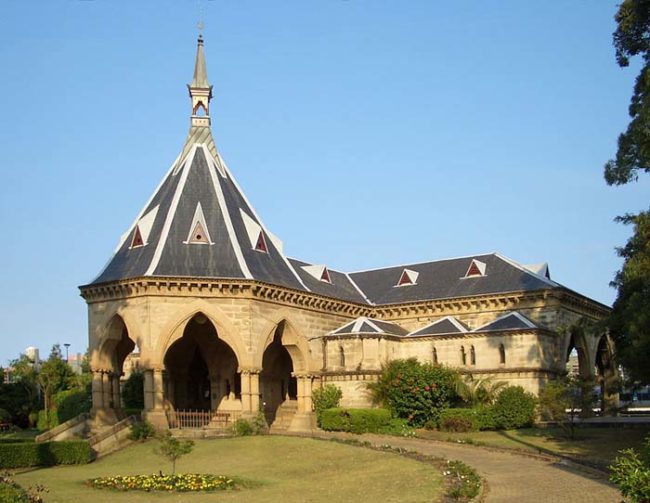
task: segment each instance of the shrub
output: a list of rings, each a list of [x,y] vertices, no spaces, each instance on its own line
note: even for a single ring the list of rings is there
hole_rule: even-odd
[[[41,410],[38,412],[37,423],[37,429],[44,431],[48,430],[55,427],[59,425],[58,418],[55,408],[51,410]]]
[[[92,461],[94,454],[88,442],[84,441],[61,441],[57,442],[46,442],[40,443],[28,442],[5,444],[0,444],[0,468],[13,468],[35,466],[49,466],[61,464],[83,464]]]
[[[462,408],[455,408],[441,411],[439,419],[439,428],[443,431],[463,433],[473,431],[477,431],[479,428],[476,411],[474,409]]]
[[[74,389],[62,391],[53,396],[53,401],[55,405],[58,425],[79,415],[90,411],[92,404],[90,385],[82,389]]]
[[[507,429],[512,429],[526,427],[532,425],[535,417],[536,399],[532,394],[527,392],[520,386],[509,386],[502,391],[497,398],[494,407],[494,416],[496,424],[498,428]]]
[[[631,501],[635,503],[642,503],[650,501],[650,437],[647,437],[641,452],[639,453],[633,449],[627,449],[620,452],[618,456],[610,467],[610,480],[618,486],[623,496]]]
[[[452,401],[456,399],[455,385],[458,379],[458,374],[453,370],[443,366],[419,362],[414,358],[406,360],[393,360],[384,366],[378,381],[369,385],[372,396],[374,402],[382,405],[391,411],[395,416],[408,420],[411,425],[418,427],[423,425],[430,420],[437,421],[440,411],[449,407]]]
[[[334,385],[328,384],[322,388],[313,390],[312,398],[317,418],[318,424],[320,427],[320,416],[323,410],[338,407],[342,397],[342,393],[341,389]]]
[[[7,411],[4,409],[0,408],[0,422],[10,422],[12,418],[11,414]]]
[[[144,407],[144,376],[142,372],[132,372],[129,377],[125,382],[122,388],[122,397],[125,407],[142,410]]]
[[[233,434],[236,436],[248,436],[253,435],[253,426],[248,420],[244,419],[238,419],[233,423],[232,428]]]
[[[250,420],[241,418],[235,421],[232,426],[232,433],[236,436],[245,436],[266,434],[268,431],[268,426],[264,415],[262,411],[259,411],[255,417]]]
[[[321,418],[321,428],[327,431],[343,431],[361,434],[362,433],[379,433],[384,432],[391,427],[391,412],[385,409],[353,409],[333,408],[322,411]]]
[[[154,436],[156,432],[154,426],[150,422],[146,421],[138,421],[131,425],[131,431],[128,436],[129,439],[135,441],[143,441],[149,438]]]
[[[478,406],[473,409],[475,413],[476,417],[477,426],[479,430],[494,430],[498,429],[497,421],[495,416],[494,407],[492,406],[486,406]]]

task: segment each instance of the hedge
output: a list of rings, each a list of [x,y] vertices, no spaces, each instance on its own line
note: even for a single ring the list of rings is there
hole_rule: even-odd
[[[443,431],[464,432],[484,430],[492,430],[497,429],[496,419],[494,413],[494,408],[489,406],[479,406],[472,408],[456,408],[446,409],[440,412],[440,417],[438,423],[439,429]]]
[[[493,407],[495,419],[497,424],[500,429],[513,429],[531,426],[534,422],[537,401],[534,395],[526,391],[520,386],[508,386],[501,391],[497,398]]]
[[[321,416],[321,428],[327,431],[343,431],[355,433],[378,433],[391,425],[391,411],[384,409],[354,409],[332,408],[322,411]]]
[[[54,441],[56,442],[28,443],[29,442],[0,444],[0,468],[14,468],[36,466],[49,466],[61,464],[83,464],[91,462],[94,457],[94,453],[87,441]]]

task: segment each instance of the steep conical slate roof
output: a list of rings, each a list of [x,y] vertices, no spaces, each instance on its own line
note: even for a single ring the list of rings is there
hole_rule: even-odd
[[[201,277],[254,279],[297,289],[307,289],[294,267],[284,255],[281,242],[265,227],[244,195],[218,152],[210,129],[209,106],[212,88],[208,83],[203,48],[203,40],[199,37],[193,81],[188,87],[192,101],[192,119],[190,131],[181,153],[149,201],[120,241],[111,260],[93,283],[101,283],[120,279],[147,276]]]
[[[550,279],[547,265],[523,266],[496,253],[397,266],[352,273],[345,273],[284,256],[282,242],[266,228],[241,190],[219,153],[211,132],[210,106],[212,87],[208,81],[203,39],[199,36],[192,82],[187,86],[191,102],[191,124],[189,133],[178,157],[138,216],[121,238],[109,262],[91,285],[144,276],[233,279],[249,279],[310,292],[328,297],[371,306],[377,306],[510,292],[531,291],[564,287]],[[425,331],[453,330],[450,320],[428,327]]]

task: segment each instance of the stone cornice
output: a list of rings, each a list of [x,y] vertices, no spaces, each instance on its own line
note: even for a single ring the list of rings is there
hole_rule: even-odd
[[[147,296],[176,296],[185,297],[244,298],[260,300],[317,311],[339,314],[352,317],[366,316],[390,320],[397,320],[423,316],[439,316],[478,313],[478,312],[557,307],[567,308],[581,315],[594,319],[601,319],[609,313],[611,308],[563,287],[532,291],[510,292],[375,306],[337,299],[310,292],[260,282],[256,280],[179,278],[167,277],[141,277],[101,284],[80,286],[81,296],[90,304],[99,302]]]

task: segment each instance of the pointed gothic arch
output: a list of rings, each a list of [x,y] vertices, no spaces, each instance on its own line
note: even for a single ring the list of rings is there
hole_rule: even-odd
[[[203,312],[198,312],[185,323],[181,337],[176,339],[166,350],[163,361],[165,370],[164,391],[167,407],[176,410],[197,410],[208,411],[241,409],[241,375],[239,371],[239,362],[233,349],[219,337],[218,329]]]

